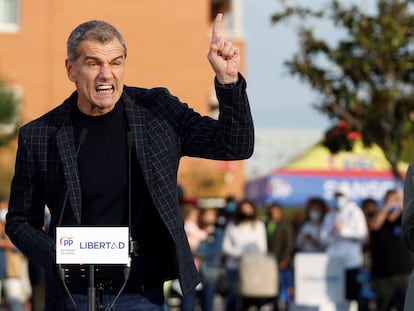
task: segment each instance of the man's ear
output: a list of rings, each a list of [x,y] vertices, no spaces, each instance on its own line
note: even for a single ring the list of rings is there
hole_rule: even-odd
[[[72,63],[69,59],[66,59],[65,62],[65,64],[67,75],[70,81],[75,82],[76,82],[76,80],[75,76],[73,72],[74,68],[72,67],[74,67]]]

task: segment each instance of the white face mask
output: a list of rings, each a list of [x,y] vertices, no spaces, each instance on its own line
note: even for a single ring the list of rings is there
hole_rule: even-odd
[[[6,209],[0,209],[0,220],[1,222],[5,222],[6,220],[6,215],[8,210]]]
[[[309,213],[309,219],[315,221],[321,220],[320,219],[321,213],[319,211],[315,210],[311,210]]]
[[[346,197],[340,196],[336,198],[336,208],[339,210],[343,209],[345,206],[347,202],[347,201]]]

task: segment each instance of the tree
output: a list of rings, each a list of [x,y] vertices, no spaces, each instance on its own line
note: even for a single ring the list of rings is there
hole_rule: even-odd
[[[12,139],[16,136],[18,128],[18,119],[19,101],[16,96],[14,92],[9,88],[7,88],[3,82],[0,82],[0,147],[8,143]]]
[[[301,22],[298,32],[300,43],[299,51],[289,60],[285,62],[291,74],[298,76],[320,95],[320,102],[314,107],[330,118],[345,123],[352,131],[359,132],[366,147],[374,143],[380,147],[389,163],[393,174],[397,178],[402,179],[398,164],[405,148],[409,145],[413,146],[414,123],[414,17],[410,12],[412,1],[390,0],[377,0],[376,12],[370,14],[363,12],[356,4],[346,7],[336,0],[332,0],[324,11],[301,6],[289,6],[282,0],[283,10],[271,16],[273,23],[279,23],[287,18],[299,17]],[[331,21],[338,32],[346,34],[334,43],[315,37],[314,29],[305,22],[313,18]],[[349,144],[341,142],[338,149],[346,149]]]

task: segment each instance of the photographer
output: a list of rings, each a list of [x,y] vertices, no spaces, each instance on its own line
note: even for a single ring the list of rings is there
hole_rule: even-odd
[[[377,307],[379,311],[390,310],[393,306],[398,310],[402,310],[404,303],[406,289],[408,285],[409,275],[412,268],[412,259],[408,249],[401,241],[401,218],[403,209],[402,198],[400,191],[394,189],[389,191],[385,194],[384,201],[384,206],[375,213],[369,220],[369,224],[372,231],[371,240],[371,253],[372,267],[371,272],[374,284],[374,288],[377,298]]]

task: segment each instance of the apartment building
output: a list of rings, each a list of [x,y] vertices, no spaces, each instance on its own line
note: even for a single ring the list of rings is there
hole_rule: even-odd
[[[144,87],[148,88],[162,86],[168,88],[170,92],[202,114],[214,114],[216,102],[213,87],[214,74],[206,58],[209,46],[212,21],[217,10],[225,12],[225,30],[227,37],[237,44],[244,53],[244,44],[240,18],[240,0],[183,0],[177,1],[159,0],[155,1],[141,0],[73,0],[69,1],[49,0],[36,1],[20,0],[0,0],[0,78],[16,89],[21,97],[21,123],[23,124],[41,115],[59,104],[74,90],[74,86],[67,78],[64,64],[66,56],[66,40],[71,30],[82,22],[93,19],[100,19],[114,24],[123,35],[128,47],[127,65],[125,79],[127,85]],[[243,195],[244,175],[243,161],[231,162],[223,162],[198,159],[183,158],[178,178],[186,196],[191,197],[221,196],[234,195],[239,198]],[[14,162],[15,147],[1,149],[0,172],[4,176],[12,173]]]

